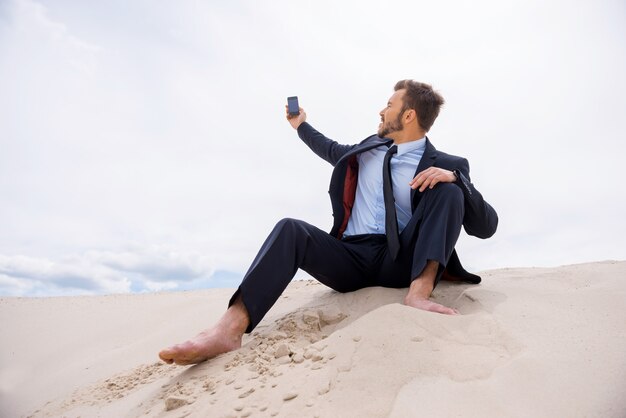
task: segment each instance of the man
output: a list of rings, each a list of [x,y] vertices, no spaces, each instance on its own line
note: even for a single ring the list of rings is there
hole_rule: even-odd
[[[243,333],[250,333],[279,297],[300,267],[322,283],[340,292],[354,291],[368,286],[409,287],[404,303],[415,308],[450,315],[459,314],[456,310],[428,299],[440,278],[478,284],[480,278],[463,270],[454,248],[462,227],[471,235],[486,239],[495,233],[498,221],[497,214],[470,182],[468,161],[436,150],[426,136],[445,100],[429,85],[411,80],[401,80],[395,86],[394,93],[382,111],[378,134],[369,137],[357,145],[341,145],[325,137],[306,122],[306,114],[302,108],[297,116],[286,116],[289,122],[304,142],[319,156],[334,165],[329,192],[333,209],[334,225],[330,234],[299,220],[283,219],[276,226],[263,245],[229,304],[229,308],[215,326],[202,332],[190,340],[163,350],[158,354],[163,361],[182,365],[197,363],[241,347]]]

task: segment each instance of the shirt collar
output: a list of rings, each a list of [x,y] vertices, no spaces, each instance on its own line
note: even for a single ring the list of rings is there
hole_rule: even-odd
[[[417,150],[423,150],[425,147],[426,137],[405,143],[397,144],[398,151],[397,152],[397,156]]]

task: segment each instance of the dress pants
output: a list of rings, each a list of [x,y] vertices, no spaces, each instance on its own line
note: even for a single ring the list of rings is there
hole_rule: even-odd
[[[347,236],[340,240],[314,226],[303,221],[287,218],[278,222],[262,246],[239,287],[229,302],[230,307],[239,295],[249,314],[250,322],[246,332],[251,332],[274,304],[300,268],[325,285],[339,292],[348,292],[371,286],[400,288],[407,287],[422,272],[428,260],[439,261],[438,281],[453,250],[461,230],[464,211],[464,197],[459,187],[451,183],[441,183],[425,191],[409,222],[400,234],[401,250],[395,261],[388,253],[386,236],[382,234],[368,234]]]

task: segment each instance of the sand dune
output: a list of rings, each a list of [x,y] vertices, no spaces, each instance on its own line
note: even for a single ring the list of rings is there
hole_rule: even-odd
[[[69,417],[223,417],[269,416],[298,417],[626,417],[626,317],[623,306],[626,299],[626,262],[609,261],[552,268],[517,268],[482,272],[483,283],[477,286],[442,283],[435,291],[435,299],[459,310],[462,315],[451,317],[417,310],[401,305],[405,290],[371,288],[348,294],[339,294],[311,281],[294,282],[252,335],[245,337],[242,349],[193,367],[168,366],[157,361],[158,349],[191,336],[217,319],[223,310],[233,290],[213,290],[177,293],[36,299],[0,298],[0,416]]]

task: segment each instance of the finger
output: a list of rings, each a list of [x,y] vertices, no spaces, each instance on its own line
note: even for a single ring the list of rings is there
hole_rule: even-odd
[[[434,182],[430,185],[431,190],[436,184],[446,182],[453,182],[455,178],[451,171],[447,170],[439,169],[435,177],[433,178]]]
[[[430,184],[430,177],[429,177],[424,180],[424,181],[421,185],[419,189],[420,192],[423,192]]]
[[[424,171],[423,171],[418,174],[418,175],[414,177],[412,181],[409,183],[413,189],[415,189],[419,187],[422,183],[426,177]]]
[[[420,192],[423,192],[426,188],[430,188],[434,187],[433,181],[436,179],[437,173],[431,173],[424,181],[421,186],[420,188]]]
[[[443,181],[444,179],[444,173],[440,172],[436,172],[438,173],[434,174],[431,180],[429,187],[431,189],[435,187],[435,185]]]
[[[419,189],[420,193],[421,192],[428,186],[430,177],[430,170],[427,169],[418,174],[418,175],[414,184],[415,188]]]
[[[417,174],[414,178],[410,183],[410,184],[419,186],[427,177],[431,175],[432,171],[433,171],[431,166],[430,168],[424,170]]]
[[[440,182],[440,175],[436,175],[438,176],[433,177],[430,183],[429,188],[432,189]]]
[[[429,181],[429,177],[425,176],[424,176],[417,181],[416,181],[412,187],[414,189],[418,189],[422,192],[424,188],[428,186]]]

